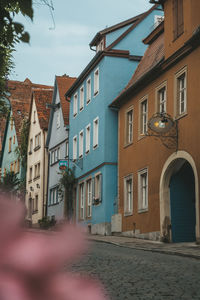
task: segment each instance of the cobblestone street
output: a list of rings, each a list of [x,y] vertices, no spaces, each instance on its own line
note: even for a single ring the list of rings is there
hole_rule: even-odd
[[[192,258],[164,254],[122,247],[101,242],[90,242],[90,250],[87,255],[83,259],[72,266],[73,271],[83,274],[87,274],[99,279],[103,284],[111,300],[129,300],[133,299],[142,300],[183,300],[200,299],[200,260]]]

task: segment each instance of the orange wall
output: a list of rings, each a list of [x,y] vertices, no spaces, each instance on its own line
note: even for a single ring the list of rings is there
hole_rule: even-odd
[[[167,112],[174,117],[174,96],[175,74],[184,67],[187,66],[187,114],[178,120],[179,136],[179,143],[178,150],[183,150],[189,153],[195,161],[198,173],[200,172],[200,129],[199,125],[200,121],[200,83],[199,79],[200,73],[200,48],[197,48],[188,56],[183,59],[148,86],[138,93],[130,98],[119,111],[119,212],[124,216],[124,176],[133,173],[133,215],[123,218],[122,230],[125,231],[133,230],[133,223],[136,223],[136,229],[139,229],[141,233],[157,231],[160,231],[160,218],[159,191],[160,177],[164,163],[167,159],[176,149],[168,149],[162,145],[161,141],[152,137],[139,138],[138,128],[139,120],[139,101],[146,95],[148,95],[148,119],[155,113],[155,90],[163,81],[167,81]],[[138,171],[148,166],[148,212],[138,213],[138,177]],[[133,137],[133,144],[124,147],[125,121],[125,115],[127,110],[132,104],[134,111],[133,124],[134,128]]]
[[[185,41],[191,37],[194,31],[200,24],[200,1],[198,0],[183,0],[183,4],[184,24],[184,32],[180,37],[175,40],[174,41],[173,30],[173,1],[171,0],[167,0],[164,5],[165,23],[164,27],[165,33],[165,58],[167,58],[180,48],[184,43]]]

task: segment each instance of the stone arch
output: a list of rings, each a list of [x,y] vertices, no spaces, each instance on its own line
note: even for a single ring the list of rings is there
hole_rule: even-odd
[[[188,152],[184,151],[177,151],[171,155],[166,161],[162,169],[160,180],[160,188],[159,192],[160,202],[160,230],[161,238],[163,237],[167,227],[170,223],[170,190],[169,185],[171,177],[176,172],[181,168],[185,161],[189,163],[192,169],[194,174],[195,186],[195,200],[196,222],[196,228],[195,226],[196,237],[197,241],[200,237],[199,220],[199,191],[198,176],[196,166],[193,158]],[[169,236],[169,240],[171,241],[171,236]]]

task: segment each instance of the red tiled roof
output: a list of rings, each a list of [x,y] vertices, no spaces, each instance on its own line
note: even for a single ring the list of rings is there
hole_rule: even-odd
[[[28,116],[30,108],[32,89],[32,88],[37,89],[48,89],[53,87],[51,86],[44,85],[32,83],[27,77],[24,81],[25,82],[9,80],[7,82],[7,88],[10,95],[8,97],[13,113],[13,116],[15,127],[18,143],[20,143],[20,135],[22,123],[23,119]],[[5,120],[1,120],[0,122],[1,136],[3,138],[6,123]]]
[[[164,32],[157,37],[157,39],[152,42],[147,49],[142,59],[138,65],[132,77],[127,85],[117,98],[110,104],[111,107],[118,106],[120,106],[120,103],[128,91],[135,86],[138,82],[142,80],[144,76],[148,74],[155,66],[163,60],[164,56]]]
[[[42,89],[38,90],[40,89],[36,90],[33,90],[33,98],[35,101],[37,111],[39,122],[41,129],[46,130],[48,129],[49,118],[50,114],[50,110],[46,108],[46,103],[51,104],[52,100],[53,93],[53,89],[49,90]]]
[[[65,98],[65,94],[67,91],[72,85],[75,82],[76,78],[74,77],[70,77],[66,75],[62,75],[64,76],[56,76],[56,80],[58,88],[62,110],[64,120],[64,124],[67,125],[69,124],[69,112],[70,104]]]

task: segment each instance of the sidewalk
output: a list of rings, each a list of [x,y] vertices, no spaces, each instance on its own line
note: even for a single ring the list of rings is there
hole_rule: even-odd
[[[164,243],[156,241],[146,240],[128,237],[110,236],[93,235],[89,235],[87,239],[92,240],[99,242],[103,242],[113,244],[122,247],[131,248],[141,250],[154,252],[163,253],[171,255],[176,255],[194,258],[196,259],[200,259],[200,245],[197,245],[195,242],[191,243]]]

